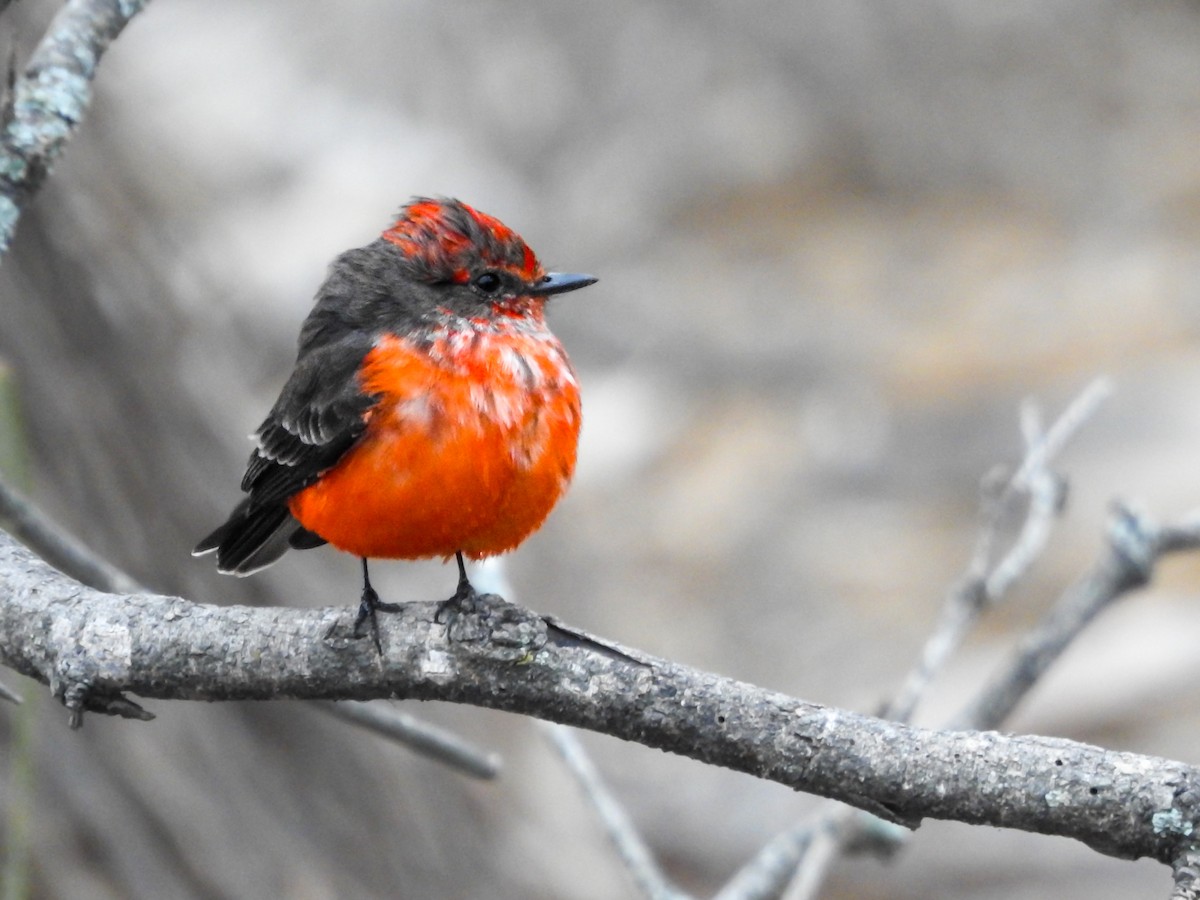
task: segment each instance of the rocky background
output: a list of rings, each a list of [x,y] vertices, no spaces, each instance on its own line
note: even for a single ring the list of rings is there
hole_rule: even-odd
[[[1071,502],[1049,552],[1007,608],[992,616],[918,717],[936,725],[970,696],[1019,635],[1099,551],[1109,501],[1123,497],[1168,520],[1200,504],[1200,4],[1109,0],[842,2],[367,2],[159,0],[133,23],[102,63],[90,117],[28,215],[0,272],[0,352],[21,407],[30,493],[80,538],[153,588],[215,603],[353,604],[358,566],[328,549],[295,555],[251,580],[224,579],[187,552],[235,501],[247,440],[289,371],[298,325],[332,256],[372,238],[411,194],[456,195],[516,227],[550,266],[599,274],[599,286],[558,301],[551,315],[584,383],[585,430],[576,485],[545,527],[510,559],[509,572],[521,602],[633,646],[821,702],[870,711],[894,691],[973,546],[981,476],[1020,455],[1017,406],[1032,396],[1052,415],[1097,374],[1111,376],[1116,392],[1063,458]],[[35,898],[629,897],[633,889],[574,784],[531,722],[478,709],[401,704],[505,754],[504,778],[476,784],[298,704],[155,705],[152,725],[90,718],[78,734],[42,689],[24,682],[25,711],[0,710],[0,807],[31,827]],[[1170,561],[1154,585],[1096,623],[1009,726],[1193,761],[1200,728],[1200,559]],[[1111,861],[1069,841],[929,821],[896,861],[842,860],[826,898],[1165,897],[1170,875],[1156,864]],[[820,808],[785,789],[589,734],[584,740],[675,879],[708,894],[775,832]],[[439,563],[394,563],[372,569],[384,597],[437,599],[454,579]],[[5,11],[0,27],[24,60],[57,4],[27,0]],[[32,740],[33,790],[11,763]]]

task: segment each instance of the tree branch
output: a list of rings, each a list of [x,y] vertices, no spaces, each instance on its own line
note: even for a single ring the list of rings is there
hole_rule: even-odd
[[[434,622],[437,604],[414,603],[383,621],[385,655],[378,659],[370,642],[349,637],[351,610],[217,607],[152,594],[103,594],[56,572],[7,535],[0,535],[0,662],[49,685],[77,719],[87,709],[126,715],[137,709],[123,694],[162,699],[366,699],[392,697],[469,703],[587,728],[846,802],[914,828],[926,816],[1074,837],[1102,853],[1124,858],[1147,856],[1171,865],[1190,846],[1200,821],[1200,772],[1183,763],[1103,749],[1056,738],[929,731],[822,706],[640,654],[625,655],[559,630],[542,618],[489,594],[448,627]]]
[[[376,704],[342,702],[338,703],[318,703],[318,707],[335,717],[400,743],[418,753],[450,767],[465,775],[481,779],[495,779],[502,768],[499,754],[482,750],[452,732],[422,721],[400,710],[383,708]]]
[[[1061,512],[1066,482],[1049,467],[1051,463],[1112,392],[1111,382],[1103,376],[1090,382],[1044,432],[1038,407],[1030,400],[1022,404],[1020,422],[1026,450],[1019,466],[1011,474],[985,477],[981,528],[966,569],[947,596],[934,627],[896,696],[882,708],[882,717],[900,722],[909,722],[922,698],[986,611],[1000,603],[1013,585],[1026,575],[1046,547],[1054,520]],[[774,888],[770,877],[782,877],[789,852],[798,868],[787,893],[788,900],[808,900],[817,896],[825,877],[844,843],[870,847],[884,854],[894,852],[903,838],[895,832],[882,832],[880,820],[840,806],[815,824],[801,823],[787,831],[744,867],[744,876],[764,896]],[[1007,549],[1000,553],[1003,525],[1021,500],[1026,501],[1022,525]],[[987,727],[998,727],[1003,719],[994,719]]]
[[[1021,643],[1008,664],[950,724],[951,728],[993,728],[1006,719],[1029,691],[1086,626],[1117,599],[1149,582],[1155,564],[1164,555],[1200,548],[1200,514],[1190,516],[1180,524],[1161,527],[1123,505],[1115,503],[1105,551],[1089,572],[1068,590]]]
[[[88,586],[107,593],[141,593],[144,589],[125,573],[98,556],[72,535],[52,521],[36,506],[0,478],[0,529],[6,530],[55,568]],[[358,704],[327,704],[323,707],[333,715],[401,743],[414,751],[474,777],[493,778],[499,772],[498,755],[480,750],[456,735],[397,710],[381,710]],[[0,683],[0,698],[21,703],[19,696]],[[137,716],[140,707],[128,710]]]
[[[1022,462],[994,498],[985,503],[983,527],[967,569],[944,603],[940,618],[897,695],[889,702],[882,715],[898,721],[909,721],[922,697],[985,611],[996,605],[1033,565],[1046,546],[1053,521],[1061,509],[1063,482],[1048,466],[1111,392],[1111,383],[1104,377],[1091,382],[1043,435],[1035,405],[1027,402],[1022,409],[1022,430],[1027,448]],[[1013,503],[1025,495],[1029,498],[1020,534],[998,559],[994,558],[1003,520]]]
[[[947,727],[955,730],[996,728],[1001,724],[1068,647],[1097,616],[1122,596],[1147,584],[1159,559],[1165,555],[1200,548],[1200,514],[1194,514],[1175,525],[1159,526],[1121,504],[1115,504],[1104,552],[1090,570],[1075,584],[1066,591],[1022,641],[1005,667],[962,712],[953,718]],[[800,826],[790,845],[783,840],[779,846],[818,847],[822,858],[801,875],[809,890],[794,892],[797,897],[812,897],[832,859],[824,851],[844,841],[860,843],[876,820],[844,809],[817,828]],[[1193,881],[1196,870],[1192,856],[1186,867],[1174,862],[1178,880],[1183,877],[1192,890],[1200,890]],[[894,835],[890,841],[874,841],[871,847],[894,853],[898,842]],[[797,843],[805,830],[811,835],[808,846]]]
[[[16,81],[5,100],[0,145],[0,256],[8,249],[24,206],[41,186],[91,102],[91,85],[101,56],[129,22],[149,0],[70,0],[56,15],[22,75]]]
[[[1185,853],[1173,863],[1174,887],[1170,900],[1200,900],[1200,850],[1192,850]]]
[[[544,730],[593,807],[597,812],[615,850],[643,896],[651,900],[687,900],[688,896],[676,888],[662,871],[648,846],[622,806],[604,782],[591,759],[574,733],[566,727],[544,722]]]
[[[0,478],[0,527],[29,547],[55,568],[89,586],[109,593],[134,593],[143,590],[133,578],[94,553],[89,548],[52,520],[25,497]]]

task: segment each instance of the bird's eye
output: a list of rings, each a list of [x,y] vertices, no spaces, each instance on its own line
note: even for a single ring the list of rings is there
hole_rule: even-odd
[[[497,273],[490,271],[486,271],[475,277],[472,283],[475,289],[484,294],[489,295],[493,294],[500,290],[502,283],[502,279]]]

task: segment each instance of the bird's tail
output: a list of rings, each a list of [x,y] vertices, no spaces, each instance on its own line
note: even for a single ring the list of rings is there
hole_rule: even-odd
[[[215,551],[218,571],[239,576],[249,575],[274,563],[290,548],[307,549],[326,543],[320,537],[305,529],[292,515],[285,504],[271,504],[264,506],[252,506],[249,498],[245,498],[235,508],[225,522],[197,544],[192,552],[195,557]]]

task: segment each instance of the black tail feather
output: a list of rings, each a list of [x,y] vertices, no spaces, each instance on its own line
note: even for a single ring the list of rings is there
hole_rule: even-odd
[[[288,540],[290,547],[302,550],[307,549],[311,549],[325,545],[327,541],[315,533],[300,526],[296,531],[291,534]]]
[[[275,562],[292,546],[303,548],[320,545],[300,535],[311,535],[294,519],[286,506],[281,504],[252,508],[247,497],[233,511],[227,521],[198,543],[192,555],[202,555],[215,551],[218,571],[242,576],[251,574]]]

